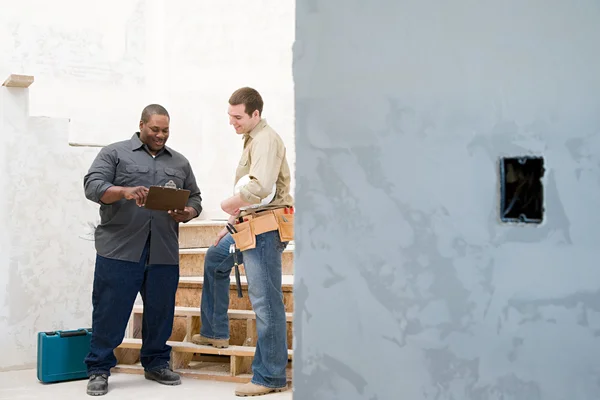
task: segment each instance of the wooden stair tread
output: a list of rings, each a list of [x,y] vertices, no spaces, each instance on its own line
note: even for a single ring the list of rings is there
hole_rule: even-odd
[[[179,226],[181,228],[193,227],[206,226],[216,226],[223,227],[227,224],[227,220],[208,220],[198,219],[194,219],[186,223],[180,223]]]
[[[243,320],[256,319],[256,315],[254,311],[250,310],[242,310],[228,309],[228,315],[230,319]],[[200,307],[191,307],[175,306],[175,316],[193,316],[200,317]],[[137,314],[143,314],[143,305],[134,305],[133,312]],[[287,311],[286,316],[286,321],[290,322],[293,321],[293,313]]]
[[[209,250],[208,249],[207,247],[200,247],[196,248],[183,248],[179,249],[179,254],[182,255],[207,254],[205,253]],[[286,253],[294,252],[295,248],[295,244],[289,244],[283,252]]]
[[[167,345],[171,346],[173,352],[191,353],[217,355],[237,356],[248,357],[253,357],[255,353],[255,347],[245,346],[230,346],[227,348],[222,349],[211,346],[197,345],[190,342],[184,342],[168,341]],[[142,343],[142,339],[129,338],[125,338],[121,344],[117,347],[127,349],[134,349],[138,350],[141,349]],[[293,350],[288,350],[288,358],[291,359],[293,355]]]
[[[203,283],[204,277],[198,276],[185,276],[179,278],[179,284],[202,285]],[[287,291],[291,291],[293,288],[294,279],[294,275],[282,275],[282,290]],[[243,287],[248,285],[246,276],[240,276],[240,282]],[[236,285],[235,279],[230,279],[230,286],[234,289]]]

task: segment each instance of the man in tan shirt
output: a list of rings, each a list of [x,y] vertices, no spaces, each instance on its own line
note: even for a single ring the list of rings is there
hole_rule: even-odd
[[[237,237],[245,235],[253,244],[241,248],[242,256],[238,262],[243,261],[248,282],[248,293],[256,315],[257,335],[256,350],[252,366],[253,376],[251,383],[239,386],[236,390],[237,396],[256,396],[284,390],[287,386],[286,376],[287,356],[286,318],[281,287],[282,275],[281,256],[293,234],[293,199],[290,193],[290,172],[286,156],[286,149],[280,137],[262,118],[263,99],[256,90],[247,87],[236,90],[229,99],[229,122],[244,139],[244,149],[236,171],[236,181],[239,191],[221,203],[222,209],[230,215],[229,221],[238,231],[235,241],[240,248],[241,239]],[[229,323],[227,313],[229,302],[230,276],[233,265],[233,256],[229,250],[235,239],[224,228],[217,236],[214,246],[210,247],[205,258],[204,279],[201,303],[201,333],[191,338],[194,343],[226,348],[229,344]]]

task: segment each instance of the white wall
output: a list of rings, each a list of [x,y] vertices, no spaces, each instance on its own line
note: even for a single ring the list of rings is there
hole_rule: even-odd
[[[91,326],[91,290],[94,254],[93,242],[81,238],[88,229],[85,222],[94,218],[98,209],[81,195],[86,168],[96,155],[97,149],[67,147],[68,120],[43,117],[29,118],[27,114],[28,90],[0,87],[0,127],[3,137],[0,156],[2,197],[0,195],[0,224],[2,228],[0,238],[0,355],[0,370],[33,365],[36,359],[36,332],[60,329],[73,329]]]
[[[190,159],[203,194],[205,211],[201,218],[224,218],[218,203],[231,193],[235,168],[241,149],[241,140],[228,125],[227,102],[229,95],[240,86],[253,86],[261,92],[266,102],[264,116],[282,136],[287,146],[290,165],[294,169],[294,111],[291,67],[294,36],[294,1],[280,0],[207,2],[190,0],[167,3],[163,0],[108,0],[101,2],[23,0],[2,8],[0,18],[0,80],[12,73],[35,75],[35,82],[29,90],[2,88],[0,127],[7,146],[0,146],[0,164],[4,166],[0,186],[9,195],[0,197],[0,352],[0,370],[32,365],[35,361],[35,334],[40,330],[71,329],[89,325],[91,321],[91,289],[94,255],[93,243],[79,238],[90,233],[88,223],[97,219],[97,207],[83,197],[82,179],[98,149],[68,147],[68,142],[102,144],[129,138],[137,128],[140,112],[145,105],[156,102],[166,106],[172,117],[172,135],[168,144]],[[28,113],[45,117],[29,118]]]
[[[292,170],[294,163],[294,117],[292,65],[295,0],[261,0],[255,1],[225,0],[214,2],[188,0],[169,3],[165,0],[109,0],[97,3],[74,0],[23,0],[4,8],[0,14],[0,53],[9,57],[0,57],[0,78],[12,73],[33,74],[36,80],[31,93],[31,114],[69,118],[71,142],[105,144],[129,137],[137,128],[140,112],[145,105],[154,102],[164,105],[172,115],[172,134],[169,144],[190,158],[205,200],[205,218],[222,218],[219,202],[231,193],[235,168],[242,144],[228,124],[227,99],[236,88],[248,85],[260,91],[265,101],[265,118],[282,136],[287,146]]]

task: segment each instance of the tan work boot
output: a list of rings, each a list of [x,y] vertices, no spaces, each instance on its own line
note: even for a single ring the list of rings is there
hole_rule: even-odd
[[[259,396],[268,394],[273,393],[282,392],[287,390],[287,386],[282,388],[270,388],[252,383],[252,382],[237,386],[234,395],[242,397],[255,396]]]
[[[208,345],[212,346],[216,348],[225,348],[229,347],[229,340],[227,339],[213,339],[205,337],[199,334],[196,334],[192,336],[192,341],[194,344],[201,345]]]

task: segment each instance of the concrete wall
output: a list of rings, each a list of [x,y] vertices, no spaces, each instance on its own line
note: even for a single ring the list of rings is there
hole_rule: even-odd
[[[65,145],[68,138],[68,120],[43,117],[28,117],[28,89],[0,87],[0,130],[3,136],[3,144],[0,148],[0,185],[2,192],[0,199],[0,329],[0,370],[32,366],[36,359],[36,341],[38,332],[59,329],[74,329],[91,326],[91,293],[95,250],[92,242],[83,238],[90,231],[86,221],[94,219],[98,209],[81,195],[83,178],[98,149],[75,148]]]
[[[289,150],[291,167],[294,162],[294,117],[292,67],[292,47],[294,39],[294,0],[258,0],[252,1],[224,0],[216,2],[187,0],[170,3],[165,0],[109,0],[94,4],[73,0],[24,0],[3,8],[0,19],[0,80],[11,73],[35,74],[36,82],[31,94],[31,114],[70,119],[70,142],[104,144],[128,138],[138,127],[140,113],[144,106],[154,102],[162,104],[169,110],[172,120],[170,144],[189,158],[204,196],[206,208],[203,218],[226,218],[219,208],[220,200],[232,194],[234,174],[241,149],[241,141],[228,124],[227,101],[233,91],[242,86],[253,86],[264,96],[266,119],[282,136]]]
[[[295,399],[580,400],[600,399],[600,277],[599,260],[600,138],[600,8],[597,1],[516,1],[478,2],[459,0],[450,2],[313,0],[298,2],[294,70],[296,94],[297,142],[296,312]],[[498,157],[537,154],[545,158],[545,220],[539,227],[499,223]]]

